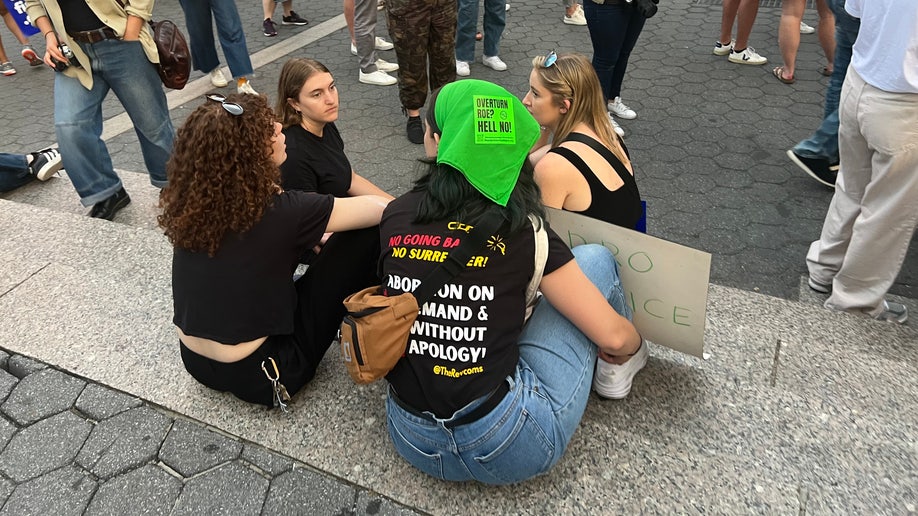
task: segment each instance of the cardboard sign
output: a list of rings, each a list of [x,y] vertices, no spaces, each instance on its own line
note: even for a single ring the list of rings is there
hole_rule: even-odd
[[[25,3],[24,0],[3,0],[4,3],[24,35],[28,37],[39,32],[37,28],[33,26],[26,13]]]
[[[633,322],[642,336],[648,340],[697,357],[702,357],[707,297],[711,258],[710,254],[574,213],[553,209],[547,209],[550,226],[570,247],[586,244],[600,244],[611,250],[618,264],[627,303],[631,306],[634,316]]]

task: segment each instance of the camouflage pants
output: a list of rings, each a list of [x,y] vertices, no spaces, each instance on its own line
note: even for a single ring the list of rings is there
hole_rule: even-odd
[[[400,102],[407,109],[421,109],[426,101],[428,89],[434,90],[456,79],[455,62],[455,42],[457,23],[457,0],[387,0],[386,5],[387,20],[390,36],[394,44],[399,66],[398,76]]]

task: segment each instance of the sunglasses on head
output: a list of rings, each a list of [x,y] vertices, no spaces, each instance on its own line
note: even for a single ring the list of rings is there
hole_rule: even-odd
[[[542,65],[543,68],[548,68],[555,64],[558,57],[555,51],[552,50],[546,54],[543,60]]]
[[[211,94],[204,95],[208,100],[220,103],[224,110],[234,116],[239,116],[243,114],[244,110],[240,104],[232,102],[226,102],[226,97],[221,94]]]

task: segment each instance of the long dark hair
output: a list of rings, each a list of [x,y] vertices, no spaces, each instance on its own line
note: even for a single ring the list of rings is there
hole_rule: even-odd
[[[432,163],[427,165],[427,172],[415,182],[412,191],[425,193],[418,207],[415,223],[422,224],[454,218],[463,221],[477,221],[495,203],[483,195],[471,185],[460,171],[449,165]],[[533,168],[529,161],[525,159],[518,180],[511,194],[506,207],[501,210],[509,222],[511,234],[530,225],[528,218],[529,214],[534,214],[544,219],[545,213],[539,188],[534,179]]]

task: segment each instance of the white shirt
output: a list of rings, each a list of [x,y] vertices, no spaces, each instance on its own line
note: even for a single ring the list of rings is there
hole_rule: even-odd
[[[899,93],[918,93],[918,0],[846,0],[845,10],[851,15],[861,19],[859,34],[853,48],[851,64],[860,76],[869,84],[885,91]]]

